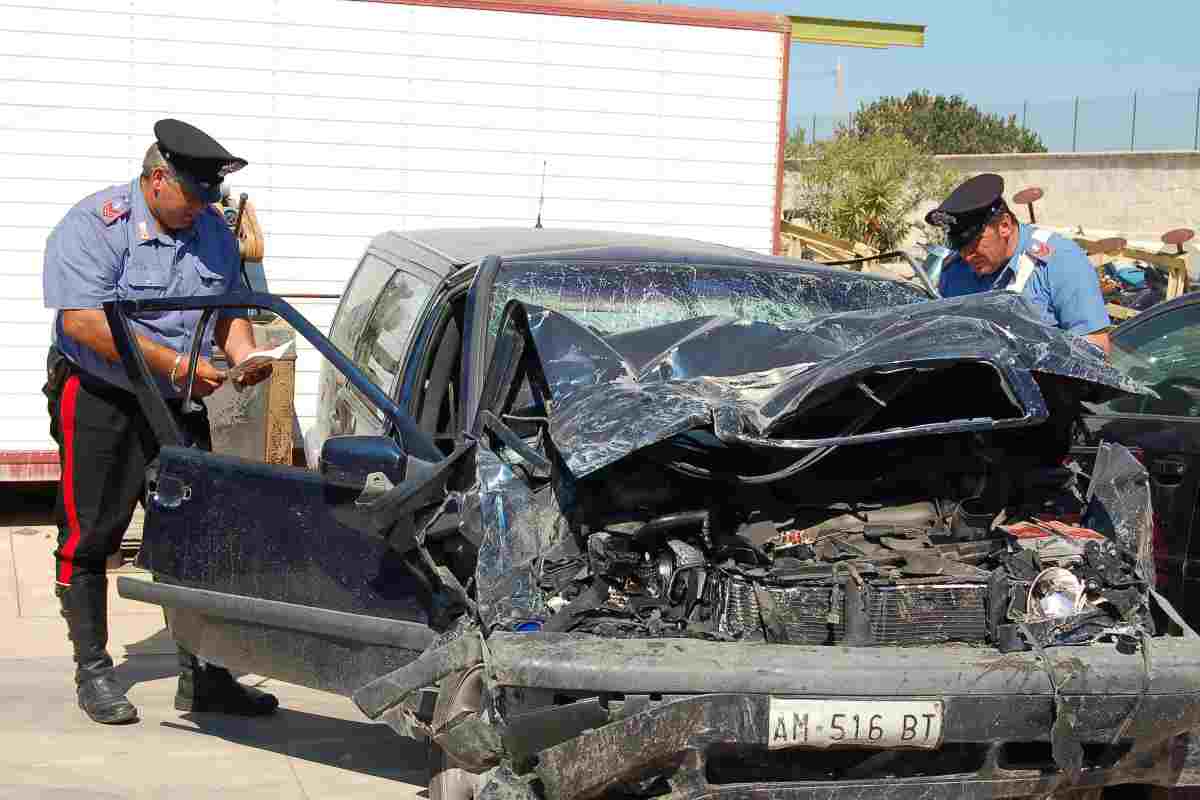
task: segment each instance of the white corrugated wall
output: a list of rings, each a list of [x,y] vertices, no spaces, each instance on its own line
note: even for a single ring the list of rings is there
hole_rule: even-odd
[[[58,0],[33,4],[0,0],[0,331],[0,451],[52,449],[41,386],[50,315],[42,308],[41,269],[45,235],[71,205],[94,190],[134,177],[157,118],[178,116],[209,132],[252,165],[230,178],[235,192],[248,191],[266,233],[268,281],[274,292],[339,293],[370,236],[387,229],[533,224],[545,170],[545,226],[605,228],[687,236],[770,252],[774,216],[783,36],[777,33],[508,12],[331,0],[304,2],[258,0],[204,5],[157,1]],[[296,407],[303,431],[312,423],[319,356],[304,348],[299,355]],[[327,330],[336,301],[296,301],[305,315]]]

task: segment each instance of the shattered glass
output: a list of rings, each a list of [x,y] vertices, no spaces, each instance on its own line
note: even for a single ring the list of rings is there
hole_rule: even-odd
[[[492,296],[491,333],[497,333],[502,312],[510,300],[557,310],[603,336],[703,317],[727,317],[777,324],[808,319],[833,312],[863,310],[916,303],[929,299],[920,289],[897,281],[869,279],[843,272],[765,270],[761,264],[753,267],[647,263],[641,264],[583,264],[576,262],[539,262],[532,264],[506,260],[497,276]]]

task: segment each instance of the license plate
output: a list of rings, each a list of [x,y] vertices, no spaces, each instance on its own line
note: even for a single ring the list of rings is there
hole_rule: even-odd
[[[941,745],[944,710],[943,701],[925,700],[848,700],[792,699],[771,697],[769,703],[768,747],[772,749],[799,747],[822,748],[838,747],[935,749]]]

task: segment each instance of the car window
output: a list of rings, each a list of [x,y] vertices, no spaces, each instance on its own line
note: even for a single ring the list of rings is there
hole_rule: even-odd
[[[918,288],[903,283],[872,279],[849,273],[773,270],[720,266],[644,263],[588,264],[547,262],[533,263],[505,262],[496,277],[491,312],[491,329],[494,334],[506,302],[516,299],[562,312],[602,334],[613,334],[706,316],[726,316],[771,323],[802,321],[823,314],[909,304],[930,299]]]
[[[350,354],[369,318],[382,288],[395,271],[395,267],[372,254],[367,254],[356,271],[344,295],[330,333],[330,340],[345,353]]]
[[[1191,417],[1200,417],[1200,304],[1184,306],[1117,333],[1113,338],[1112,363],[1122,372],[1149,385],[1158,394],[1158,398],[1145,396],[1123,397],[1101,404],[1088,404],[1089,409],[1098,414],[1135,413]]]
[[[431,291],[431,287],[403,272],[395,272],[382,289],[376,303],[368,316],[354,347],[353,360],[377,386],[388,389],[399,370],[411,332]]]

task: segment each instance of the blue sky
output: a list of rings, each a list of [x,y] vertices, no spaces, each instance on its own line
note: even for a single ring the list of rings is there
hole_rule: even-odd
[[[900,3],[877,0],[811,0],[793,5],[775,0],[718,0],[713,4],[725,8],[921,24],[926,25],[926,47],[877,50],[798,44],[792,46],[789,112],[791,122],[839,113],[832,72],[839,56],[845,71],[845,106],[854,111],[862,101],[924,88],[936,93],[959,94],[987,109],[1022,113],[1022,100],[1030,100],[1029,122],[1056,149],[1070,149],[1074,96],[1081,96],[1078,150],[1128,147],[1133,90],[1138,90],[1137,149],[1158,146],[1192,147],[1197,91],[1200,87],[1200,0],[1143,0],[1139,2],[1031,0]]]

